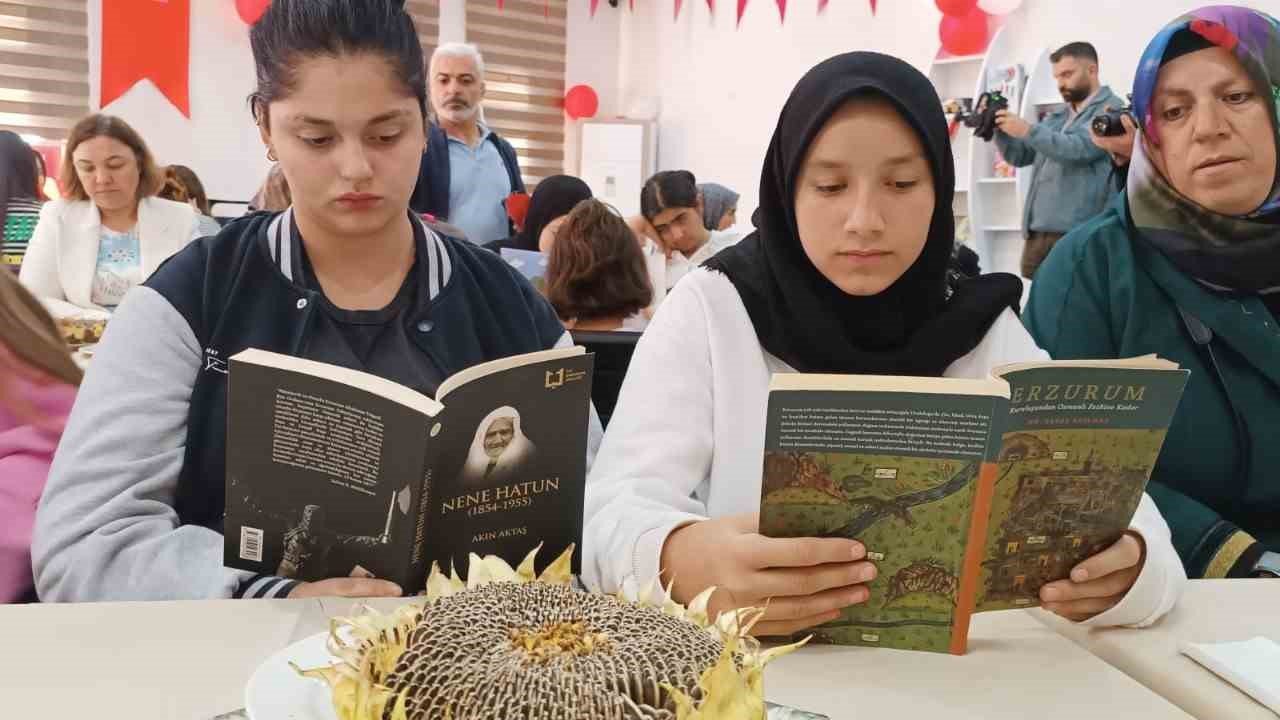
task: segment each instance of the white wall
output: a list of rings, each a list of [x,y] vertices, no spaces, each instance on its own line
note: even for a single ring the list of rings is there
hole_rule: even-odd
[[[142,134],[160,164],[185,164],[195,169],[211,198],[248,200],[265,176],[269,164],[245,100],[255,85],[254,67],[248,41],[248,27],[239,19],[234,2],[219,0],[191,0],[190,97],[191,118],[184,117],[149,81],[143,81],[103,110],[123,118]],[[89,1],[91,107],[97,107],[100,99],[100,36],[102,0]]]
[[[241,21],[231,0],[191,0],[190,77],[191,118],[184,117],[149,81],[143,81],[103,111],[123,118],[140,132],[161,164],[186,164],[197,172],[211,198],[248,200],[264,179],[269,164],[245,99],[255,86],[255,73],[248,37],[248,27]],[[91,106],[97,107],[100,99],[100,50],[101,0],[89,0]],[[440,30],[442,42],[465,40],[465,0],[440,0]]]
[[[823,16],[816,16],[813,3],[791,3],[786,25],[780,25],[775,4],[766,0],[751,1],[740,28],[734,28],[734,2],[719,0],[714,17],[702,1],[686,0],[679,22],[672,21],[672,0],[640,0],[631,14],[625,0],[615,9],[602,0],[596,18],[588,18],[588,0],[569,0],[566,85],[592,84],[601,98],[600,117],[660,115],[659,167],[691,169],[701,179],[727,183],[743,194],[742,209],[754,208],[761,162],[778,114],[792,86],[807,69],[825,57],[857,48],[891,52],[925,70],[938,48],[936,29],[940,16],[932,0],[886,0],[873,19],[867,0],[834,0]],[[123,117],[143,134],[160,162],[188,164],[198,172],[212,197],[248,199],[269,167],[244,100],[255,84],[247,30],[228,0],[192,0],[191,70],[191,119],[185,118],[146,80],[104,110]],[[1122,94],[1131,88],[1134,67],[1148,39],[1168,20],[1209,0],[1150,0],[1106,3],[1088,15],[1072,0],[1026,0],[1009,24],[1028,66],[1041,48],[1079,39],[1093,41],[1101,53],[1104,79]],[[89,0],[91,96],[96,107],[98,94],[101,0]],[[441,39],[463,39],[464,0],[441,0]],[[576,127],[568,126],[567,165],[576,165]],[[1280,11],[1280,0],[1239,0],[1241,4]]]
[[[601,119],[616,117],[622,113],[619,77],[621,64],[619,46],[622,35],[621,25],[624,13],[622,8],[615,9],[602,0],[594,18],[590,17],[589,0],[569,0],[567,9],[565,90],[580,84],[592,86],[600,99],[596,118]],[[572,175],[579,172],[578,143],[578,122],[565,118],[565,170]]]
[[[868,0],[834,0],[823,16],[816,15],[813,2],[791,2],[785,25],[779,23],[776,5],[768,0],[752,0],[740,27],[735,29],[735,2],[718,0],[714,17],[702,1],[686,0],[679,21],[672,21],[672,0],[637,2],[636,14],[622,19],[617,93],[620,112],[651,108],[660,110],[659,168],[688,168],[701,180],[726,183],[742,194],[739,217],[745,223],[756,203],[761,163],[782,105],[795,82],[813,65],[831,55],[861,48],[895,54],[925,71],[938,50],[937,27],[941,17],[932,0],[885,0],[873,18]],[[1138,58],[1155,31],[1182,12],[1208,4],[1211,0],[1152,0],[1094,3],[1088,13],[1074,0],[1025,0],[1022,7],[1008,22],[1009,32],[1014,33],[1019,55],[1029,69],[1042,49],[1077,40],[1091,41],[1099,48],[1103,78],[1119,94],[1129,93]],[[1280,12],[1280,0],[1237,0],[1241,4]],[[597,62],[593,57],[571,56],[569,75],[586,71],[582,64]],[[595,29],[581,24],[570,26],[569,47],[584,41],[581,32]],[[601,13],[618,12],[602,4]]]

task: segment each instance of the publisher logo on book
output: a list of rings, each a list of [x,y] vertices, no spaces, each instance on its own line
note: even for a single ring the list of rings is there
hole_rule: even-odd
[[[204,354],[204,372],[215,372],[224,375],[229,375],[228,362],[220,356],[219,350],[212,348],[206,348]]]
[[[566,385],[584,380],[586,376],[586,371],[581,371],[567,370],[563,368],[556,371],[546,371],[545,376],[545,389],[557,389]]]

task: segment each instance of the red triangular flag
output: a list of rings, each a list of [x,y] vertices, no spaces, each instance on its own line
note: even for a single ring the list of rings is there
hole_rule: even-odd
[[[737,0],[737,25],[740,26],[741,21],[744,14],[745,10],[748,0]]]
[[[594,18],[598,8],[599,0],[590,0],[590,17]]]
[[[818,0],[818,13],[821,14],[825,11],[829,3],[829,0]]]
[[[505,0],[497,0],[497,5],[500,10],[504,9],[505,5]]]
[[[680,12],[682,8],[683,0],[674,0],[674,14],[673,18],[678,19]]]
[[[776,0],[777,5],[780,13],[780,20],[785,22],[785,17],[787,2],[787,0]]]
[[[870,0],[871,9],[874,17],[877,11],[877,4],[878,0]]]
[[[629,7],[630,11],[634,12],[635,8],[635,0],[629,0]]]
[[[714,14],[714,0],[706,0],[710,12]]]
[[[190,118],[189,68],[190,54],[190,0],[176,0],[160,3],[150,0],[114,0],[102,5],[102,39],[100,73],[100,107],[105,108],[142,80],[147,79],[185,116]],[[137,42],[140,37],[148,38],[147,42]]]

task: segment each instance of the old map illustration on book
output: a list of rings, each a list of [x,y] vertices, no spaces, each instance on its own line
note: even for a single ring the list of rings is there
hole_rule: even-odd
[[[1064,578],[1077,563],[1114,543],[1127,527],[1139,504],[1188,374],[1154,357],[1108,363],[1048,363],[1001,368],[990,381],[922,378],[776,375],[771,393],[762,476],[761,533],[772,536],[848,537],[862,541],[879,572],[868,601],[814,632],[818,641],[963,654],[973,612],[1033,607],[1043,584]]]

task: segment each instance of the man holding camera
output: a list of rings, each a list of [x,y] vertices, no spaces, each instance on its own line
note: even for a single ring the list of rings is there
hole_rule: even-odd
[[[996,114],[996,143],[1007,162],[1016,167],[1034,166],[1034,172],[1024,211],[1023,228],[1026,239],[1021,265],[1022,276],[1030,279],[1058,240],[1073,229],[1101,212],[1113,193],[1108,179],[1111,173],[1111,156],[1092,141],[1091,126],[1094,118],[1112,108],[1121,108],[1125,103],[1108,88],[1100,85],[1097,52],[1091,44],[1079,42],[1066,45],[1051,55],[1054,74],[1066,106],[1049,114],[1038,124],[1030,124],[1013,112],[1003,110]]]

